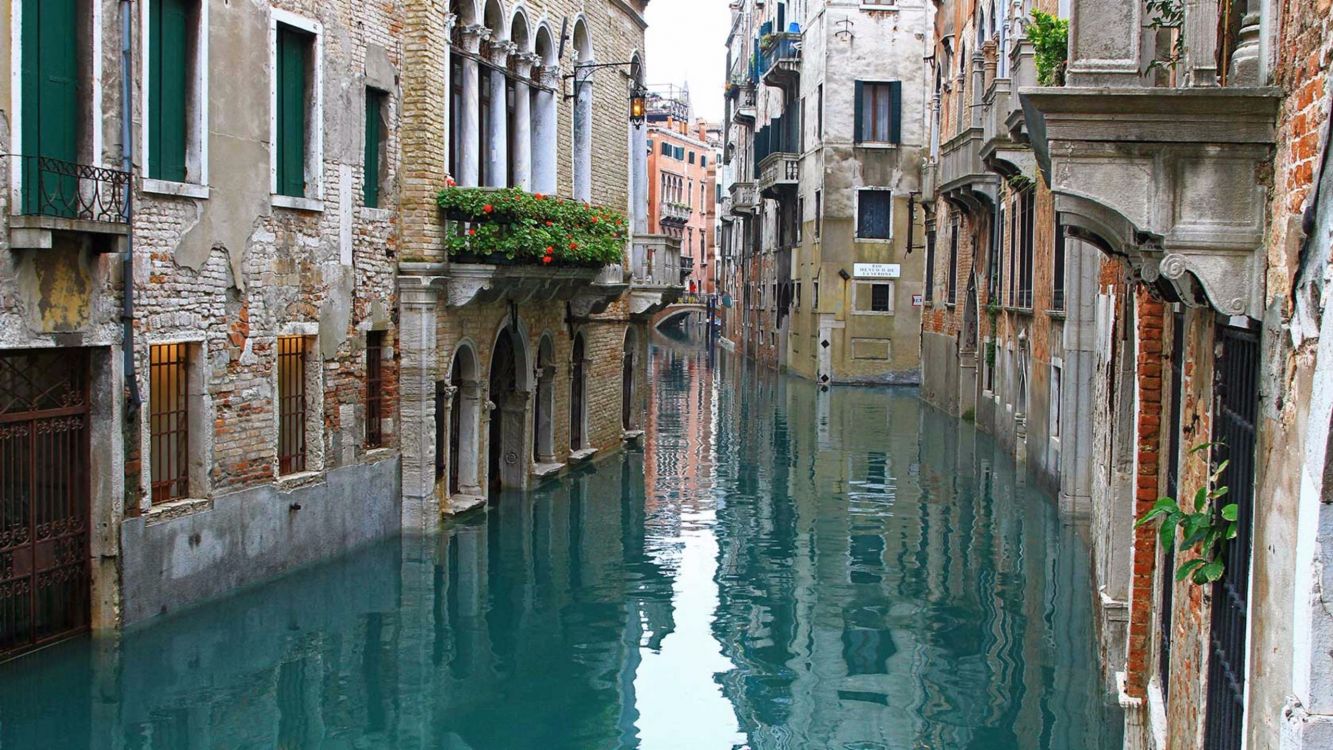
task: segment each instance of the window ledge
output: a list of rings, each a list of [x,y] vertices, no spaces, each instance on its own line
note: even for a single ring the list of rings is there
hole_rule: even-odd
[[[565,463],[555,462],[550,463],[534,463],[531,470],[531,475],[536,478],[543,479],[550,477],[559,473],[565,467]]]
[[[892,237],[886,238],[878,238],[862,237],[858,235],[853,239],[857,242],[864,243],[890,244],[894,241]]]
[[[586,448],[570,452],[569,463],[572,465],[586,462],[592,459],[597,453],[599,449],[593,448]]]
[[[384,222],[391,221],[395,215],[395,210],[386,208],[375,208],[361,207],[360,210],[362,218],[369,221],[377,221]]]
[[[450,495],[445,512],[446,515],[455,516],[463,514],[478,508],[484,508],[488,499],[485,496],[477,494],[466,494],[461,492]]]
[[[324,212],[324,204],[322,200],[313,198],[299,197],[290,196],[274,193],[271,197],[272,207],[311,212]]]
[[[855,148],[871,150],[897,150],[901,148],[901,144],[886,142],[858,142],[854,144]],[[874,5],[869,7],[875,8]],[[867,6],[862,6],[863,9]]]
[[[1066,310],[1048,309],[1046,312],[1047,315],[1053,319],[1062,320],[1066,319]]]
[[[160,504],[154,505],[144,514],[145,522],[150,525],[163,523],[187,516],[208,511],[213,508],[213,502],[211,498],[193,498],[177,500]]]
[[[201,199],[206,199],[210,198],[211,188],[207,185],[184,182],[145,178],[142,182],[142,189],[144,193],[166,196]]]
[[[306,471],[302,472],[280,476],[276,481],[276,486],[279,491],[288,491],[299,488],[316,484],[323,480],[323,472],[319,471]]]
[[[859,6],[860,10],[867,11],[894,12],[898,12],[900,9],[897,3],[887,4],[883,4],[861,3]]]
[[[366,462],[377,462],[394,457],[397,453],[396,449],[385,446],[378,446],[380,447],[366,448],[363,457]]]

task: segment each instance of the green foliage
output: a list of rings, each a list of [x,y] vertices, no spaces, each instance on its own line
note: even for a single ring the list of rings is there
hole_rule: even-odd
[[[1147,0],[1147,9],[1150,18],[1148,28],[1163,30],[1169,30],[1175,33],[1170,55],[1166,57],[1157,56],[1148,66],[1148,71],[1165,68],[1173,68],[1183,59],[1185,51],[1185,40],[1182,31],[1184,16],[1183,0]]]
[[[1038,83],[1043,86],[1063,86],[1068,54],[1068,21],[1035,9],[1032,13],[1033,23],[1027,28],[1027,35],[1033,46],[1038,76]]]
[[[985,358],[986,364],[989,368],[995,366],[996,358],[997,346],[995,341],[989,341],[986,343]]]
[[[1219,479],[1229,462],[1221,461],[1209,476],[1206,484],[1195,492],[1192,510],[1181,506],[1177,500],[1169,497],[1160,498],[1150,510],[1137,520],[1135,529],[1161,519],[1158,531],[1160,543],[1167,548],[1194,550],[1196,556],[1180,564],[1175,574],[1177,582],[1188,578],[1197,585],[1212,583],[1221,578],[1226,567],[1220,546],[1222,542],[1235,538],[1237,531],[1238,506],[1234,503],[1218,506],[1219,501],[1228,493],[1228,486],[1218,486]],[[1214,447],[1215,443],[1205,443],[1193,448],[1190,452],[1195,453]]]
[[[494,262],[502,256],[507,262],[595,266],[621,262],[628,236],[624,215],[616,211],[562,198],[527,193],[516,188],[499,189],[450,187],[437,193],[437,203],[447,218],[444,242],[450,256]]]
[[[961,418],[964,422],[968,422],[970,423],[975,421],[975,410],[970,408],[962,412]]]

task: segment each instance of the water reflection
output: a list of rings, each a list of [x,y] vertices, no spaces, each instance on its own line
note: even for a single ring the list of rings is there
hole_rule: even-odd
[[[1097,694],[1084,552],[1072,531],[1058,523],[1050,500],[1022,484],[989,442],[921,406],[912,393],[837,388],[826,393],[675,341],[654,349],[649,444],[643,452],[611,459],[527,496],[509,495],[487,515],[456,524],[437,537],[392,540],[107,641],[79,640],[0,666],[0,747],[85,748],[786,748],[1118,748],[1118,722]]]

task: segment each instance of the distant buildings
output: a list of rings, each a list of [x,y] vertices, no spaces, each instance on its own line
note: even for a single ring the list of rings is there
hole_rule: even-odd
[[[716,198],[716,141],[705,120],[692,121],[688,90],[670,89],[650,95],[648,102],[648,233],[665,235],[679,241],[683,273],[688,277],[686,283],[689,291],[705,294],[712,293],[714,285],[714,270]]]

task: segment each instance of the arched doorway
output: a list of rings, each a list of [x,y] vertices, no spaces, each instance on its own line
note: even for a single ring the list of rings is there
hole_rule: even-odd
[[[622,364],[622,427],[626,432],[635,429],[635,391],[636,381],[635,374],[638,362],[637,353],[637,338],[633,329],[629,328],[626,332]]]
[[[537,463],[544,464],[555,463],[554,418],[554,393],[555,369],[554,348],[551,336],[543,336],[539,345],[537,370],[536,397],[534,423],[533,460]]]
[[[488,488],[492,494],[502,488],[522,488],[525,484],[529,453],[525,438],[528,394],[525,374],[528,360],[521,338],[506,324],[497,337],[491,361],[489,385],[490,402],[494,405],[489,424],[488,459]]]
[[[571,375],[570,443],[571,451],[583,450],[585,441],[585,400],[586,394],[585,371],[585,344],[581,331],[575,338],[573,347]]]
[[[471,347],[465,344],[457,349],[450,372],[450,378],[443,392],[443,413],[437,417],[437,429],[444,424],[448,424],[447,447],[448,490],[450,495],[479,493],[477,480],[478,458],[478,437],[480,410],[480,388],[476,355]]]

